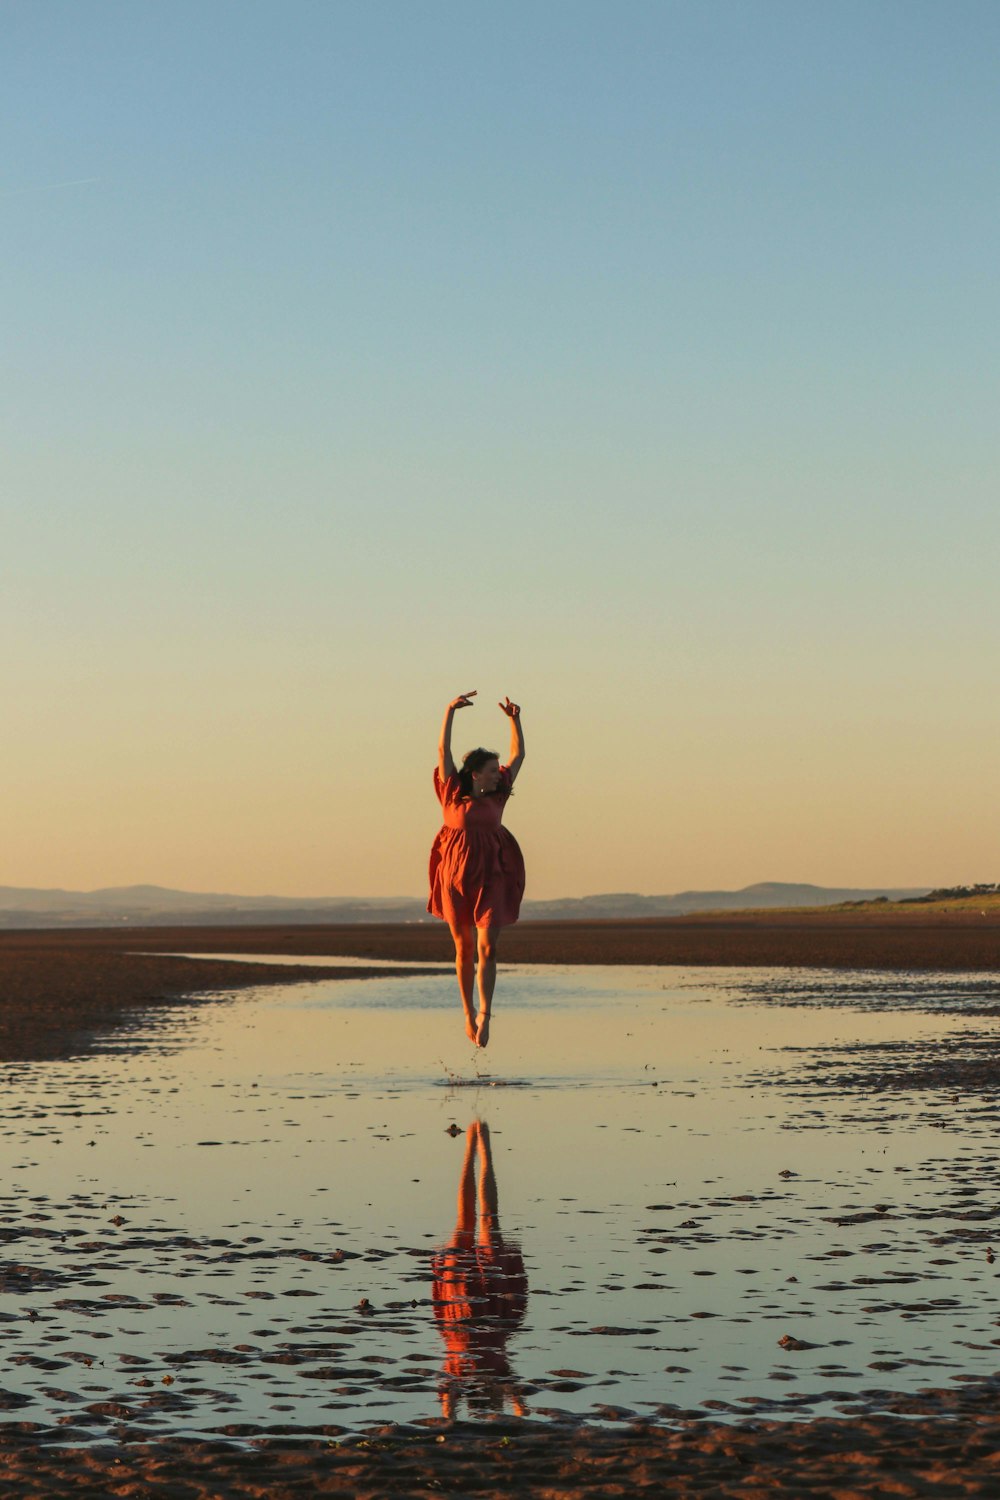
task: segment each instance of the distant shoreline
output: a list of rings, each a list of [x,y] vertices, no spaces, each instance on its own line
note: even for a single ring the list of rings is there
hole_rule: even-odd
[[[987,902],[881,903],[828,907],[706,912],[681,916],[579,920],[525,920],[503,930],[500,940],[501,962],[552,964],[620,964],[943,969],[1000,970],[1000,899]],[[187,923],[53,928],[24,927],[0,930],[0,962],[15,952],[151,954],[210,954],[303,956],[369,958],[382,961],[454,963],[453,945],[446,925],[440,922],[241,923]]]
[[[1000,901],[984,906],[967,902],[934,904],[874,903],[856,906],[713,912],[673,917],[602,919],[587,921],[524,920],[501,932],[500,963],[577,964],[644,964],[677,966],[867,968],[1000,970]],[[454,963],[453,945],[445,923],[363,923],[349,924],[229,924],[140,928],[78,929],[64,933],[35,930],[23,936],[33,944],[68,942],[85,947],[115,948],[132,952],[305,956],[372,958],[378,960]],[[18,935],[0,932],[0,955]]]

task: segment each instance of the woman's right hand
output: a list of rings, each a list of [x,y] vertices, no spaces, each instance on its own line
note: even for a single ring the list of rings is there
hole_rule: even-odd
[[[471,701],[476,695],[478,690],[473,690],[469,692],[461,694],[448,705],[450,711],[452,711],[469,706],[473,706]]]

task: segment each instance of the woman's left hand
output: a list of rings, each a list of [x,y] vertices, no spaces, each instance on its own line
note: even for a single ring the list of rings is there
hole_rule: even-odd
[[[521,712],[520,705],[514,703],[507,697],[504,702],[498,704],[504,714],[513,719],[518,718]]]

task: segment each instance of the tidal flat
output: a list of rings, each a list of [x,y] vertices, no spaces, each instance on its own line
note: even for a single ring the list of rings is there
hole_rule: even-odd
[[[520,967],[503,972],[491,1048],[476,1052],[462,1036],[449,981],[435,973],[266,987],[191,1008],[163,1006],[83,1059],[6,1066],[0,1121],[9,1169],[0,1222],[7,1255],[0,1286],[23,1304],[6,1312],[8,1408],[84,1439],[120,1422],[146,1430],[198,1433],[292,1421],[306,1433],[437,1415],[444,1355],[432,1308],[431,1259],[452,1232],[464,1137],[472,1119],[489,1123],[501,1229],[525,1258],[529,1308],[503,1342],[510,1373],[491,1391],[488,1370],[468,1375],[473,1408],[502,1411],[514,1389],[530,1414],[603,1420],[693,1413],[827,1415],[890,1391],[993,1373],[1000,1302],[993,1253],[997,1115],[991,1090],[957,1080],[992,1044],[981,976],[870,976],[847,987],[840,975]],[[929,1056],[944,1076],[925,1078]]]
[[[378,1465],[410,1443],[431,1468],[438,1439],[535,1453],[542,1433],[573,1450],[629,1455],[677,1466],[677,1442],[717,1456],[774,1433],[802,1454],[810,1430],[824,1453],[907,1422],[981,1425],[1000,1361],[997,1111],[992,1062],[1000,977],[984,973],[531,965],[502,968],[490,1048],[476,1052],[463,1036],[453,977],[421,965],[328,976],[329,961],[295,959],[295,983],[227,990],[239,954],[207,956],[221,987],[196,1004],[162,999],[63,1058],[6,1062],[0,1121],[8,1169],[0,1206],[4,1443],[49,1454],[83,1477],[159,1459],[200,1473],[206,1451],[337,1454],[315,1491],[360,1484],[347,1462]],[[471,1159],[474,1196],[491,1176],[493,1200],[476,1199],[469,1243],[457,1238]],[[469,1291],[466,1251],[471,1242],[488,1271]],[[449,1274],[461,1281],[457,1318],[442,1306]],[[280,953],[263,973],[280,979]]]

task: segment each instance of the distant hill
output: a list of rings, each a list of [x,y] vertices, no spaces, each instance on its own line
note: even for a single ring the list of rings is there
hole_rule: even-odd
[[[409,898],[297,898],[190,892],[146,884],[82,892],[54,889],[0,887],[0,928],[74,926],[193,924],[316,923],[408,922],[426,918],[425,903]]]
[[[576,899],[525,902],[525,915],[535,919],[574,920],[675,916],[717,910],[747,910],[836,905],[853,901],[914,899],[923,895],[927,888],[879,889],[829,888],[802,883],[760,882],[735,891],[687,891],[671,895],[647,896],[631,893],[598,895]]]
[[[429,921],[423,898],[302,898],[186,892],[150,884],[78,892],[58,889],[0,887],[0,928],[174,924],[221,925],[284,923],[407,923]],[[826,888],[809,884],[762,882],[734,891],[687,891],[672,895],[647,896],[633,892],[525,902],[522,916],[528,920],[601,920],[677,916],[703,911],[822,906],[881,899],[912,900],[923,897],[929,888]]]

